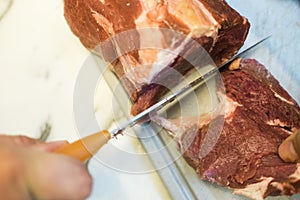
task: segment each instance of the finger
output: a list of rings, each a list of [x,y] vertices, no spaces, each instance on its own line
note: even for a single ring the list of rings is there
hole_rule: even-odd
[[[300,129],[296,131],[294,135],[295,135],[293,141],[293,146],[295,150],[296,154],[297,153],[299,159],[300,155]]]
[[[3,143],[17,145],[23,147],[27,147],[32,146],[37,144],[41,144],[44,143],[40,141],[26,136],[20,135],[13,136],[11,135],[0,135],[0,143]]]
[[[89,195],[91,191],[92,185],[92,179],[86,168],[82,163],[77,160],[67,156],[54,154],[49,154],[43,153],[38,156],[36,156],[34,160],[30,161],[28,169],[29,169],[28,176],[27,175],[28,184],[33,194],[39,199],[86,199]]]
[[[299,160],[300,156],[300,129],[294,133],[284,140],[280,146],[279,145],[278,151],[280,158],[286,162],[295,162]]]
[[[4,143],[10,145],[16,145],[22,147],[30,147],[36,150],[38,150],[48,152],[52,152],[65,145],[69,143],[66,141],[58,141],[50,142],[46,143],[29,137],[21,135],[11,136],[13,135],[0,135],[0,143]]]
[[[23,173],[24,165],[23,158],[21,152],[23,151],[19,151],[19,148],[13,145],[1,144],[0,147],[0,156],[1,160],[0,165],[0,199],[10,199],[27,200],[29,199],[29,195],[22,181],[23,181]]]

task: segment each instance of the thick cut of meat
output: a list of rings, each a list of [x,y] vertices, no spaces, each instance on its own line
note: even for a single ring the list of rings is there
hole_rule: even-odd
[[[103,56],[111,65],[113,70],[122,81],[133,103],[132,112],[133,115],[137,114],[157,101],[166,90],[166,88],[155,82],[157,76],[166,75],[168,73],[161,73],[168,67],[178,70],[181,74],[186,74],[193,66],[182,57],[193,54],[194,51],[190,43],[182,39],[176,41],[176,37],[165,30],[172,30],[196,41],[207,51],[217,65],[225,61],[238,51],[243,44],[248,32],[249,26],[248,21],[233,9],[223,0],[164,0],[160,1],[154,0],[145,1],[139,0],[64,0],[65,4],[65,17],[73,33],[78,36],[84,46]],[[151,43],[155,48],[144,48],[145,46],[149,47]],[[167,56],[166,51],[172,51]],[[171,80],[176,83],[179,80]]]
[[[238,69],[231,70],[227,69],[221,72],[221,75],[225,86],[226,96],[219,99],[227,99],[226,105],[233,104],[231,112],[224,115],[218,115],[205,124],[201,126],[192,142],[190,146],[184,147],[185,151],[184,156],[188,162],[197,172],[202,179],[227,187],[234,188],[236,193],[246,195],[254,199],[261,199],[269,195],[291,195],[300,191],[300,168],[299,164],[283,162],[279,157],[277,150],[282,141],[296,130],[300,128],[300,109],[296,102],[290,96],[280,85],[276,79],[269,73],[263,65],[252,59],[244,59],[240,61]],[[201,150],[205,137],[216,129],[218,125],[222,126],[220,134],[211,151],[204,156],[201,156]],[[181,144],[190,144],[184,141],[190,137],[183,135]],[[225,123],[217,123],[221,119]],[[207,132],[209,125],[211,129]],[[221,102],[221,106],[226,104]]]
[[[183,151],[183,155],[186,160],[196,171],[202,179],[224,186],[234,189],[235,193],[242,194],[254,199],[261,199],[271,195],[291,195],[300,192],[300,164],[283,162],[278,155],[278,147],[287,137],[300,128],[300,108],[290,95],[282,88],[277,80],[268,72],[266,68],[255,60],[251,59],[243,59],[233,63],[229,68],[221,72],[221,76],[225,87],[226,93],[218,92],[220,102],[218,107],[213,114],[207,113],[199,118],[167,119],[157,116],[154,120],[168,130],[172,132],[172,136],[179,138],[179,142]],[[199,127],[195,134],[195,127]]]

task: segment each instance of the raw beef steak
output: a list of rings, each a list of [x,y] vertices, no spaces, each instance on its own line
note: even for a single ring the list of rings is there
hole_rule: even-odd
[[[300,191],[300,165],[295,163],[286,163],[281,160],[278,154],[278,148],[285,138],[300,128],[300,108],[288,93],[282,88],[278,82],[266,69],[263,65],[252,59],[244,59],[238,61],[227,69],[221,72],[226,92],[225,96],[219,96],[220,102],[220,109],[228,110],[223,114],[219,114],[209,119],[206,115],[205,119],[200,117],[199,128],[191,142],[190,129],[186,128],[180,139],[180,144],[185,151],[183,155],[186,160],[196,171],[202,179],[216,184],[234,189],[235,193],[242,194],[254,199],[262,199],[267,196],[272,195],[291,195]],[[160,118],[158,122],[174,133],[179,127],[175,128],[179,124],[175,119],[165,121]],[[210,152],[205,152],[207,147],[210,147]]]
[[[185,61],[180,55],[186,56],[194,52],[190,44],[180,40],[176,42],[176,37],[165,30],[171,30],[174,32],[182,34],[187,38],[191,38],[204,48],[209,54],[217,65],[225,61],[237,52],[243,44],[248,32],[249,26],[248,21],[233,9],[223,0],[166,0],[160,1],[150,0],[146,1],[138,0],[125,0],[121,1],[113,0],[64,0],[65,4],[65,17],[73,33],[78,36],[83,45],[89,49],[103,56],[107,61],[111,63],[111,67],[121,80],[133,103],[132,114],[135,115],[155,103],[167,89],[154,81],[157,75],[169,75],[166,73],[160,73],[167,67],[174,68],[184,75],[192,68],[190,63]],[[153,48],[144,48],[146,42],[153,43]],[[167,56],[164,54],[168,51],[172,52]],[[180,80],[173,80],[174,84]],[[144,30],[149,28],[149,32]]]

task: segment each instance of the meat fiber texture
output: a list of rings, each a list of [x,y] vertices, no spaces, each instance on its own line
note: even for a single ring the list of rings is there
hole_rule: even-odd
[[[192,40],[197,42],[211,57],[217,66],[224,62],[238,51],[243,44],[249,29],[249,22],[222,0],[167,0],[159,1],[151,0],[147,1],[135,0],[126,0],[121,1],[113,0],[64,0],[65,4],[65,17],[72,31],[80,40],[85,47],[100,55],[109,63],[111,68],[120,79],[133,103],[131,111],[133,116],[147,108],[159,100],[163,93],[167,91],[168,87],[160,83],[156,82],[158,76],[160,80],[169,80],[173,83],[181,81],[174,77],[168,77],[168,73],[164,73],[166,68],[176,69],[180,74],[184,75],[189,72],[194,65],[184,59],[187,55],[195,53],[190,42],[186,42],[182,37],[177,38],[176,34],[181,34]],[[175,33],[173,34],[165,30],[171,30]]]
[[[268,196],[287,195],[291,195],[300,192],[300,163],[286,163],[281,160],[277,152],[279,146],[283,141],[287,137],[300,128],[300,108],[290,95],[283,89],[275,78],[268,72],[266,68],[254,59],[243,59],[235,62],[227,69],[221,72],[226,92],[219,96],[220,102],[217,114],[210,115],[206,114],[197,122],[194,121],[194,125],[190,122],[188,127],[178,127],[178,120],[174,119],[159,119],[159,123],[174,133],[179,134],[177,130],[185,129],[180,137],[182,148],[186,151],[182,154],[186,160],[196,171],[199,175],[201,179],[226,187],[233,188],[235,193],[247,196],[253,199],[263,199]],[[193,127],[197,123],[199,128],[195,135],[191,138],[191,132],[189,127]]]

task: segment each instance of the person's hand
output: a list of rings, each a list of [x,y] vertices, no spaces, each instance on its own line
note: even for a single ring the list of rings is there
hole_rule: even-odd
[[[1,160],[0,165],[0,199],[4,199],[8,200],[12,199],[25,200],[37,199],[46,200],[77,200],[84,199],[88,197],[91,191],[92,185],[92,179],[84,164],[77,160],[68,156],[52,153],[54,151],[61,146],[66,144],[66,142],[59,142],[45,143],[23,136],[10,136],[0,135],[0,156]]]
[[[300,129],[298,130],[283,141],[279,147],[278,150],[279,155],[282,160],[286,162],[296,162],[299,160],[300,156]]]

